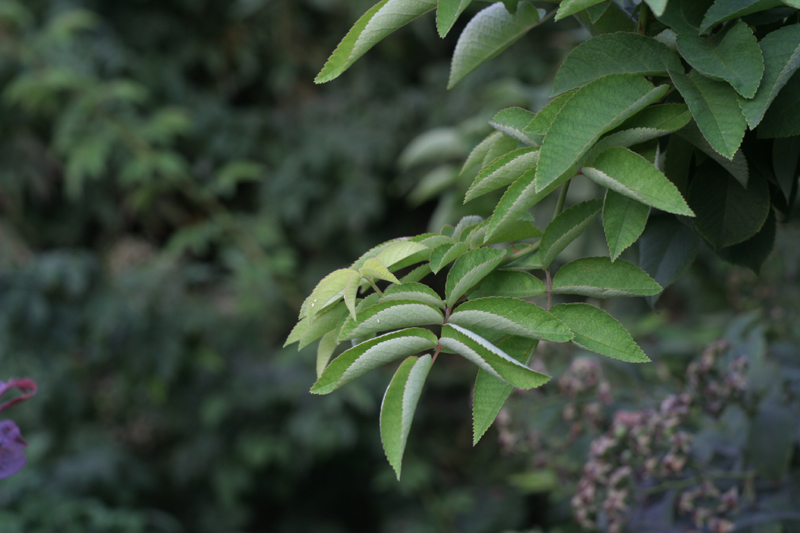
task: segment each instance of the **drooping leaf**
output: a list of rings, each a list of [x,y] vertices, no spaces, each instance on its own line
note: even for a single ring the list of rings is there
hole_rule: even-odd
[[[555,117],[561,110],[569,99],[574,95],[574,91],[568,91],[556,97],[540,110],[535,115],[530,121],[522,130],[522,135],[534,142],[537,145],[541,145]]]
[[[323,336],[320,341],[317,348],[316,371],[317,377],[320,377],[327,365],[337,346],[335,331],[330,331]]]
[[[483,240],[482,244],[487,245],[500,243],[517,241],[534,238],[542,236],[542,231],[535,225],[533,216],[527,213],[522,213],[517,220],[509,224],[501,231],[497,232],[490,238]]]
[[[389,333],[363,342],[344,352],[332,361],[312,387],[311,392],[315,394],[327,394],[348,382],[364,374],[389,362],[423,351],[435,348],[438,342],[434,334],[425,329],[419,328],[411,328]]]
[[[312,323],[317,313],[335,303],[343,296],[346,283],[349,278],[352,274],[360,274],[352,269],[341,269],[333,272],[321,280],[312,292],[307,300],[306,317]]]
[[[508,271],[517,271],[526,272],[532,270],[545,270],[542,264],[540,252],[537,250],[531,253],[502,266],[499,270]]]
[[[574,294],[598,298],[605,298],[621,296],[651,296],[660,293],[662,289],[648,274],[638,267],[624,260],[619,260],[612,262],[609,258],[601,257],[589,257],[576,260],[566,264],[559,269],[552,282],[552,294]]]
[[[430,258],[430,267],[432,272],[436,273],[469,250],[469,244],[462,242],[456,242],[458,243],[444,244],[434,249]]]
[[[481,170],[466,193],[464,203],[494,190],[510,184],[517,180],[523,173],[533,168],[538,160],[538,148],[530,147],[516,150],[497,159]]]
[[[713,5],[709,8],[704,17],[700,26],[701,33],[707,33],[709,29],[717,24],[753,13],[782,5],[780,0],[715,0]]]
[[[454,324],[446,324],[442,329],[442,335],[439,342],[445,348],[469,360],[493,376],[503,380],[516,387],[526,389],[535,388],[549,381],[550,377],[532,370],[473,332]]]
[[[357,294],[363,278],[359,272],[355,274],[351,274],[345,285],[344,294],[344,302],[351,316],[355,321],[356,315],[356,302]]]
[[[361,17],[343,39],[332,54],[316,78],[314,83],[324,83],[335,79],[354,63],[359,58],[382,39],[404,25],[435,8],[437,4],[436,0],[381,0]]]
[[[631,198],[620,194],[608,188],[604,201],[602,215],[603,224],[610,255],[612,261],[616,260],[622,252],[634,243],[644,231],[649,213],[650,207]]]
[[[754,129],[762,120],[773,101],[789,79],[800,66],[800,24],[792,24],[772,32],[762,39],[759,43],[764,60],[764,74],[760,85],[754,97],[748,100],[739,97],[739,103],[750,129]]]
[[[759,138],[782,138],[800,135],[800,121],[795,119],[800,115],[800,71],[796,71],[780,91],[765,114],[763,119],[756,131]]]
[[[439,35],[443,38],[447,35],[462,12],[468,7],[472,0],[438,0],[438,6],[436,16],[436,22]]]
[[[563,0],[561,3],[557,13],[556,12],[555,20],[560,20],[568,16],[583,10],[584,10],[605,0]]]
[[[689,190],[688,200],[696,214],[694,224],[698,231],[715,249],[724,248],[744,241],[758,233],[768,216],[770,205],[769,192],[765,180],[756,174],[752,176],[746,189],[723,169],[712,162],[706,161],[697,170]]]
[[[403,300],[408,300],[421,302],[444,309],[445,305],[443,301],[435,291],[426,285],[412,282],[413,283],[404,283],[401,285],[395,285],[388,288],[380,298],[380,302]]]
[[[476,292],[470,295],[470,298],[495,296],[500,297],[525,298],[537,296],[546,293],[546,288],[543,282],[534,276],[526,272],[512,271],[495,271],[484,278]]]
[[[382,251],[374,258],[386,267],[391,269],[395,264],[412,256],[415,254],[426,251],[427,247],[423,244],[408,240],[391,245]]]
[[[753,98],[759,85],[764,71],[764,61],[758,42],[751,29],[744,22],[740,21],[707,38],[691,34],[678,34],[677,45],[681,54],[692,67],[708,77],[730,83],[739,94],[746,98]]]
[[[668,70],[683,72],[683,67],[677,54],[661,43],[652,38],[633,33],[622,33],[601,34],[586,41],[575,48],[564,60],[555,77],[553,94],[559,94],[584,85],[599,78],[612,74],[637,74],[642,76],[667,75]]]
[[[641,76],[625,74],[612,74],[591,82],[577,90],[556,116],[543,142],[536,172],[536,190],[540,191],[556,180],[576,162],[605,133],[611,130],[642,109],[661,99],[668,90],[667,85],[656,88]]]
[[[590,166],[584,167],[583,173],[592,180],[618,193],[640,202],[668,212],[689,216],[694,214],[673,183],[652,164],[643,157],[627,148],[619,147],[613,147],[604,151],[591,162]]]
[[[775,176],[779,186],[787,201],[790,199],[792,191],[800,176],[800,136],[788,138],[784,138],[776,139],[773,144],[772,162]]]
[[[359,273],[362,277],[375,278],[396,283],[400,283],[398,279],[388,270],[388,268],[378,260],[374,258],[366,259],[364,266],[359,271]]]
[[[550,312],[560,319],[573,331],[574,337],[571,342],[585,349],[616,359],[633,363],[649,362],[650,360],[632,338],[626,329],[613,317],[604,311],[594,306],[582,302],[572,304],[560,304],[553,307]]]
[[[529,146],[536,145],[535,137],[525,132],[525,128],[534,120],[535,116],[532,112],[519,107],[512,107],[500,111],[490,120],[489,124],[499,132],[511,138]]]
[[[482,10],[472,18],[459,37],[452,59],[448,88],[452,88],[456,83],[483,63],[496,56],[539,23],[542,13],[534,6],[527,2],[520,2],[514,15],[509,13],[501,3],[494,4]]]
[[[712,148],[728,159],[732,159],[737,151],[743,139],[747,124],[737,104],[737,95],[735,91],[728,83],[710,79],[697,72],[692,72],[687,76],[681,73],[671,71],[670,76],[674,84],[685,100],[701,132]]]
[[[543,267],[547,269],[557,255],[570,243],[579,236],[601,211],[603,203],[600,199],[583,202],[561,212],[545,229],[540,244],[540,253]]]
[[[357,316],[357,320],[347,319],[338,334],[339,341],[365,337],[379,332],[409,327],[444,323],[444,317],[438,308],[422,302],[410,300],[390,300],[376,303],[360,311]]]
[[[654,15],[658,17],[662,15],[666,9],[668,0],[645,0],[645,2],[650,8]]]
[[[761,229],[752,237],[745,241],[727,248],[722,248],[716,252],[721,258],[730,263],[749,268],[758,274],[764,262],[770,254],[774,246],[776,234],[776,218],[773,210],[770,210],[767,219]]]
[[[431,355],[425,355],[420,357],[409,357],[398,368],[387,389],[381,405],[380,423],[381,439],[387,459],[395,471],[399,481],[401,474],[402,460],[413,417],[424,383],[432,364]]]
[[[473,396],[473,445],[477,444],[496,418],[506,400],[515,387],[480,368],[476,378]],[[510,337],[497,344],[498,348],[522,364],[527,366],[538,344],[538,341],[522,337]]]
[[[712,4],[714,0],[669,0],[661,16],[657,16],[658,20],[670,27],[678,33],[695,34],[699,33],[699,28],[705,14]]]
[[[639,240],[639,266],[664,288],[670,285],[684,273],[693,263],[701,242],[691,229],[670,216],[660,217],[651,217],[644,232]],[[649,299],[652,306],[659,297],[655,296]]]
[[[737,151],[732,160],[723,156],[719,153],[710,145],[701,132],[694,120],[691,123],[677,132],[677,135],[681,137],[696,147],[701,151],[710,157],[724,168],[739,181],[742,185],[746,187],[749,179],[749,170],[747,161],[742,151]]]
[[[568,342],[572,337],[570,330],[562,323],[549,313],[535,304],[514,298],[486,297],[465,302],[459,305],[450,316],[449,323],[459,325],[469,329],[474,328],[489,329],[512,335],[528,338],[556,342]]]
[[[452,308],[456,301],[483,278],[495,269],[506,255],[506,251],[489,248],[478,248],[467,252],[456,260],[447,277],[445,290],[447,306]]]

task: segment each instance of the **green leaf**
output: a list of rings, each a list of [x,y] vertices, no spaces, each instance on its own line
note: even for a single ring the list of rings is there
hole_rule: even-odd
[[[503,380],[516,387],[526,389],[538,387],[549,381],[550,377],[532,370],[473,332],[454,324],[446,324],[442,329],[442,335],[439,342],[445,348],[469,360],[493,376]]]
[[[508,188],[496,206],[487,230],[486,239],[491,241],[497,235],[505,231],[508,226],[513,224],[518,220],[519,216],[547,196],[577,172],[577,167],[573,165],[553,182],[543,189],[537,192],[536,187],[535,170],[531,170],[525,173]]]
[[[584,27],[594,36],[618,32],[630,32],[635,30],[636,26],[630,15],[615,2],[610,2],[599,18],[593,19],[590,10],[576,13],[575,16]]]
[[[448,273],[445,290],[447,306],[452,308],[456,301],[483,278],[495,269],[506,255],[506,251],[489,248],[480,248],[467,252],[458,259]]]
[[[714,0],[669,0],[665,9],[662,15],[658,16],[659,21],[669,26],[678,33],[695,34],[699,33],[699,27],[707,10],[712,4]]]
[[[750,129],[755,128],[762,120],[766,112],[780,91],[792,75],[800,66],[800,24],[792,24],[772,32],[762,39],[759,44],[763,55],[765,68],[761,83],[754,97],[748,101],[739,97],[739,103]]]
[[[540,110],[535,115],[523,128],[521,133],[526,139],[530,139],[535,145],[541,145],[555,117],[561,110],[569,99],[574,95],[574,91],[569,91],[556,97]]]
[[[409,240],[405,238],[399,238],[395,239],[391,239],[372,248],[363,254],[355,261],[351,264],[350,268],[354,270],[360,269],[364,264],[367,259],[376,257],[384,250],[397,244]]]
[[[697,170],[689,190],[688,201],[697,215],[694,221],[696,229],[715,249],[724,248],[744,241],[758,233],[768,216],[770,205],[769,192],[766,182],[755,174],[751,177],[747,190],[722,168],[710,161],[706,161]]]
[[[513,139],[529,146],[537,144],[535,138],[525,132],[525,128],[535,119],[535,114],[529,111],[519,107],[514,107],[500,110],[488,123],[499,132]]]
[[[691,114],[687,106],[683,104],[671,103],[651,106],[646,108],[621,124],[615,131],[634,129],[652,129],[660,131],[664,134],[679,130],[688,124],[691,120]],[[643,142],[650,139],[644,139],[637,142]]]
[[[308,328],[308,320],[306,317],[302,317],[292,329],[283,346],[284,347],[299,341]]]
[[[661,99],[668,90],[667,85],[656,88],[641,76],[625,74],[612,74],[591,82],[577,90],[573,97],[566,102],[563,108],[555,118],[543,142],[536,174],[536,190],[540,191],[556,180],[590,149],[601,135],[611,130],[642,109]]]
[[[682,275],[693,263],[701,242],[691,229],[671,216],[661,216],[651,217],[644,232],[639,240],[639,266],[664,288],[671,284]],[[656,296],[649,299],[652,306],[658,300]]]
[[[430,268],[433,273],[437,273],[443,268],[469,250],[469,244],[462,242],[456,242],[458,243],[444,244],[434,249],[430,258]]]
[[[574,333],[574,337],[571,342],[583,348],[611,358],[633,363],[649,362],[650,360],[638,346],[624,327],[613,317],[604,311],[594,306],[582,302],[572,304],[560,304],[553,307],[550,312],[563,321]]]
[[[507,271],[517,271],[526,272],[532,270],[545,270],[542,264],[540,252],[537,249],[536,251],[513,261],[501,267],[500,270]]]
[[[605,298],[621,296],[651,296],[660,293],[663,289],[648,274],[638,267],[624,260],[619,260],[612,262],[609,258],[601,257],[588,257],[573,261],[561,267],[556,274],[552,283],[552,294],[574,294],[598,298]]]
[[[563,0],[560,5],[555,17],[556,22],[568,16],[583,10],[604,1],[605,0]]]
[[[417,242],[406,240],[394,244],[379,252],[375,258],[379,262],[386,267],[390,268],[401,261],[421,252],[428,252],[428,247]]]
[[[513,385],[497,378],[480,368],[477,375],[473,395],[473,445],[477,444],[496,418],[506,400],[514,389]],[[527,366],[538,345],[538,341],[521,337],[510,337],[497,344],[498,348],[516,360]]]
[[[459,241],[467,240],[464,238],[466,237],[465,230],[480,223],[484,221],[482,217],[475,215],[469,215],[462,218],[456,226],[452,234],[452,239]]]
[[[473,168],[478,167],[483,165],[490,151],[502,139],[509,139],[499,131],[495,131],[490,134],[471,151],[461,170],[460,175]],[[508,151],[510,151],[516,148],[517,143],[512,141],[512,145]]]
[[[324,83],[335,79],[351,66],[355,61],[381,40],[399,28],[435,8],[437,4],[436,0],[381,0],[361,17],[336,48],[316,78],[314,83]]]
[[[662,16],[666,8],[668,0],[645,0],[645,3],[648,5],[655,16],[657,17]]]
[[[464,203],[494,190],[510,184],[517,180],[523,173],[535,167],[539,157],[538,148],[534,147],[527,147],[509,153],[493,161],[488,166],[484,166],[466,193]]]
[[[761,229],[752,237],[745,241],[727,248],[722,248],[716,252],[723,260],[733,264],[749,268],[758,274],[764,262],[770,254],[773,249],[776,235],[776,218],[773,210],[770,210],[767,219]]]
[[[334,331],[330,331],[323,336],[318,344],[316,364],[316,374],[319,378],[327,365],[337,346],[336,336]]]
[[[759,85],[764,71],[764,61],[758,42],[751,29],[744,22],[738,21],[709,38],[688,34],[678,34],[677,45],[681,54],[691,66],[701,73],[713,79],[727,81],[744,98],[753,98]]]
[[[401,283],[405,284],[417,282],[424,278],[428,275],[432,273],[431,269],[430,264],[426,263],[414,269],[401,279]]]
[[[490,238],[484,240],[482,244],[489,245],[500,243],[517,241],[539,237],[544,233],[533,223],[535,222],[533,216],[527,213],[522,213],[517,220],[509,224],[501,231],[496,233]]]
[[[691,144],[692,144],[719,164],[735,177],[742,185],[746,187],[749,179],[749,171],[747,161],[742,151],[737,151],[732,160],[723,156],[719,153],[711,146],[703,135],[694,121],[676,133]]]
[[[800,71],[797,71],[788,81],[771,104],[757,130],[758,138],[782,138],[800,135],[800,123],[797,119],[800,114]]]
[[[404,283],[401,285],[395,285],[388,288],[380,299],[380,302],[403,300],[408,300],[421,302],[444,309],[445,305],[443,301],[435,291],[426,285],[419,283]]]
[[[764,402],[759,408],[752,420],[752,424],[748,433],[747,443],[744,449],[744,457],[747,468],[755,470],[760,477],[777,482],[785,478],[789,470],[795,446],[797,427],[797,416],[792,408],[781,404]]]
[[[737,95],[733,88],[727,83],[710,79],[697,72],[692,72],[687,76],[681,73],[671,71],[670,76],[676,87],[683,97],[703,135],[713,149],[728,159],[732,159],[741,144],[747,124],[737,104]]]
[[[360,273],[351,274],[345,285],[344,294],[344,302],[351,316],[355,321],[356,317],[356,299],[358,291],[362,281],[362,277]]]
[[[668,212],[689,216],[694,214],[685,201],[673,183],[653,165],[644,158],[627,148],[613,147],[604,151],[591,162],[591,166],[584,167],[583,173],[595,182],[616,192],[640,202]]]
[[[389,333],[363,342],[344,352],[332,361],[309,391],[315,394],[327,394],[348,382],[372,370],[392,361],[426,350],[434,348],[439,344],[435,335],[426,329],[418,328],[411,328]]]
[[[794,136],[796,137],[776,139],[773,143],[772,161],[776,179],[781,190],[787,200],[791,198],[791,193],[800,175],[800,136]]]
[[[546,270],[554,259],[566,246],[579,236],[601,211],[603,202],[598,199],[584,202],[571,207],[563,211],[546,227],[540,243],[540,252],[543,266]]]
[[[352,269],[341,269],[333,272],[321,280],[312,292],[308,299],[308,303],[306,307],[306,316],[311,322],[318,312],[337,302],[343,296],[346,283],[351,275],[360,273]]]
[[[495,296],[502,297],[525,298],[537,296],[546,293],[546,288],[543,282],[534,276],[526,272],[510,271],[495,271],[484,278],[479,287],[477,293],[470,294],[470,298]]]
[[[448,89],[453,87],[460,80],[484,62],[496,56],[540,22],[541,13],[533,5],[527,2],[523,2],[518,5],[516,13],[512,16],[501,3],[494,4],[482,10],[472,18],[459,37],[452,59]]]
[[[489,329],[508,334],[527,338],[557,342],[568,342],[572,337],[570,330],[560,321],[543,309],[534,304],[516,298],[486,297],[465,302],[459,305],[450,316],[449,323],[459,325],[466,328]]]
[[[694,150],[689,142],[679,135],[671,135],[668,142],[664,164],[664,173],[676,186],[683,196],[688,190],[689,176],[692,165],[692,159],[694,155]],[[702,134],[697,129],[697,135],[707,146],[707,142],[702,138]],[[730,162],[718,154],[716,155],[721,159]],[[737,153],[738,156],[743,158],[742,153]],[[708,146],[708,150],[714,151]]]
[[[780,0],[715,0],[714,4],[709,8],[704,17],[700,26],[700,32],[705,33],[713,26],[717,24],[753,13],[782,5]]]
[[[609,189],[606,193],[602,214],[603,224],[610,255],[612,261],[616,260],[622,252],[634,243],[644,231],[649,213],[651,207]]]
[[[398,279],[378,260],[374,258],[366,259],[364,266],[359,270],[359,274],[364,277],[372,278],[376,278],[394,283],[400,283]]]
[[[432,365],[432,360],[430,354],[419,357],[409,357],[399,366],[386,391],[381,406],[380,423],[381,439],[386,456],[390,464],[394,469],[399,480],[401,475],[402,459],[415,410],[426,378]]]
[[[383,331],[392,330],[414,326],[440,324],[444,322],[444,318],[439,308],[418,301],[408,300],[391,300],[380,302],[370,306],[359,312],[356,321],[348,318],[343,325],[338,335],[339,341],[365,337]]]
[[[596,24],[600,19],[606,12],[610,6],[612,0],[604,0],[600,3],[586,9],[586,13],[589,18],[593,24]]]
[[[347,307],[341,302],[328,310],[315,315],[314,319],[308,322],[308,325],[299,340],[298,351],[329,332],[336,329],[347,314]]]
[[[449,33],[460,14],[468,7],[472,0],[438,0],[438,6],[436,16],[436,22],[439,35],[443,38]]]
[[[558,94],[585,85],[590,82],[611,74],[637,74],[643,76],[667,76],[668,69],[683,72],[683,67],[679,57],[665,45],[655,39],[634,33],[621,32],[599,35],[584,42],[575,48],[564,60],[555,77],[553,94]]]

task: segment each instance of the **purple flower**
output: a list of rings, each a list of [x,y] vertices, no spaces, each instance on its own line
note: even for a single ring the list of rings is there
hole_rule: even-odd
[[[27,442],[21,437],[20,430],[12,420],[2,420],[0,423],[0,480],[17,473],[23,467],[26,462],[26,458],[24,454],[24,450],[27,446]]]

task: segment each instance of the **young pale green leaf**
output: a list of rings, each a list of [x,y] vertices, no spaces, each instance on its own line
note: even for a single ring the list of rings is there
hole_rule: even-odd
[[[502,139],[507,137],[498,131],[495,131],[490,134],[471,151],[464,164],[461,170],[460,175],[473,168],[482,166],[491,149]],[[512,151],[516,147],[516,143],[513,143]]]
[[[638,267],[624,260],[618,260],[614,262],[605,257],[591,257],[575,260],[561,267],[556,274],[552,283],[552,294],[574,294],[598,298],[605,298],[621,296],[651,296],[660,293],[663,289],[648,274]]]
[[[725,158],[714,149],[708,142],[701,132],[696,123],[693,121],[677,132],[677,135],[690,143],[714,160],[729,172],[742,186],[746,187],[749,179],[749,171],[747,161],[742,151],[737,151],[732,159]]]
[[[437,4],[436,0],[381,0],[361,17],[336,48],[316,78],[314,83],[324,83],[335,79],[351,66],[354,62],[382,39],[404,25],[435,8]]]
[[[494,4],[480,11],[467,25],[459,37],[452,59],[448,88],[452,88],[460,80],[484,62],[496,56],[539,23],[542,15],[536,7],[526,1],[519,4],[515,14],[511,15],[501,3]]]
[[[381,405],[380,424],[381,438],[386,457],[396,473],[399,481],[401,475],[402,459],[414,413],[426,378],[432,365],[432,360],[430,354],[419,357],[409,357],[398,368],[387,389]]]
[[[581,234],[600,212],[603,204],[602,200],[597,199],[584,202],[571,207],[563,211],[551,221],[545,229],[544,234],[540,242],[540,253],[543,266],[546,270],[558,254],[570,243]]]
[[[495,271],[484,278],[478,289],[475,293],[470,294],[470,299],[481,298],[490,296],[520,298],[527,298],[537,296],[545,293],[546,289],[544,283],[534,276],[526,272],[512,271]]]
[[[764,262],[773,250],[776,234],[776,218],[773,210],[770,210],[768,217],[764,224],[757,234],[745,241],[727,248],[724,248],[717,251],[717,255],[727,262],[737,265],[749,268],[758,274]]]
[[[439,324],[443,323],[444,317],[438,308],[418,301],[408,300],[391,300],[377,303],[366,308],[357,314],[357,321],[349,319],[345,321],[338,334],[339,341],[365,337],[378,332],[416,326]]]
[[[506,382],[479,368],[476,379],[473,396],[473,445],[477,444],[496,418],[506,400],[515,388]],[[538,341],[522,337],[510,337],[497,344],[498,348],[516,360],[527,366],[538,344]]]
[[[574,333],[574,337],[571,342],[583,348],[611,358],[633,363],[649,362],[650,360],[632,338],[626,329],[614,318],[604,311],[594,306],[582,302],[572,304],[560,304],[553,307],[550,312],[563,321]]]
[[[343,296],[346,283],[349,278],[352,274],[358,274],[357,270],[349,269],[341,269],[333,272],[321,280],[312,292],[308,299],[308,303],[306,307],[306,316],[312,323],[317,313],[335,303]]]
[[[753,98],[759,85],[764,71],[764,61],[758,42],[751,29],[744,22],[738,21],[709,38],[688,34],[678,34],[677,45],[681,54],[691,66],[701,73],[711,78],[729,82],[743,98]]]
[[[404,268],[422,261],[426,261],[430,259],[433,249],[443,244],[456,242],[452,238],[441,234],[429,233],[416,236],[411,239],[414,242],[423,245],[426,249],[413,254],[412,255],[393,264],[391,269],[394,271]]]
[[[574,176],[577,171],[577,166],[573,165],[554,181],[542,190],[537,191],[535,173],[533,169],[525,173],[507,189],[503,196],[496,206],[487,230],[486,239],[491,240],[506,230],[508,226],[514,224],[521,214],[525,212],[544,198],[569,179]]]
[[[454,324],[445,324],[442,329],[442,335],[439,341],[442,347],[469,360],[493,376],[503,380],[516,387],[526,389],[534,388],[540,386],[548,381],[550,377],[532,370],[507,354],[477,334]]]
[[[404,284],[418,282],[424,278],[428,275],[432,273],[431,269],[430,264],[426,263],[417,267],[410,272],[405,276],[401,278],[401,284]]]
[[[479,283],[482,279],[496,268],[506,255],[506,251],[489,248],[478,248],[467,252],[458,258],[448,274],[445,289],[447,306],[452,308],[456,301],[471,288]]]
[[[583,173],[592,180],[618,193],[640,202],[668,212],[689,216],[694,214],[673,183],[652,164],[643,157],[627,148],[619,147],[613,147],[604,151],[591,162],[591,166],[584,167]]]
[[[563,108],[555,118],[542,145],[536,173],[536,190],[541,191],[556,180],[590,149],[593,144],[605,133],[611,130],[639,111],[662,98],[668,90],[667,85],[656,88],[641,76],[626,74],[612,74],[591,82],[577,90],[574,96],[566,102]]]
[[[747,124],[738,106],[736,92],[728,83],[710,79],[697,72],[692,72],[687,76],[678,72],[670,71],[670,76],[676,87],[683,97],[703,135],[714,150],[729,160],[733,158],[743,139]]]
[[[395,245],[409,240],[406,238],[399,238],[395,239],[391,239],[372,248],[363,254],[355,261],[351,264],[350,269],[357,270],[364,266],[365,261],[370,258],[375,258],[384,250]]]
[[[561,110],[569,99],[574,95],[574,91],[569,91],[560,95],[555,98],[540,110],[536,114],[527,125],[523,127],[522,134],[532,141],[537,145],[541,145],[555,117]]]
[[[299,341],[308,328],[308,320],[306,317],[302,317],[292,329],[283,346],[284,347]]]
[[[670,27],[678,33],[697,34],[704,15],[712,4],[714,0],[669,0],[662,14],[658,16],[659,21]]]
[[[564,60],[555,77],[553,93],[558,94],[585,85],[594,80],[612,74],[637,74],[642,76],[667,75],[668,70],[684,71],[679,57],[665,45],[655,39],[637,34],[620,32],[600,35],[588,40],[576,47]]]
[[[499,243],[510,242],[534,238],[542,236],[542,231],[536,226],[533,216],[527,213],[522,213],[516,221],[512,222],[499,232],[495,232],[491,238],[485,238],[481,244],[490,245]]]
[[[691,229],[671,216],[651,217],[644,232],[639,240],[639,266],[652,277],[663,287],[667,287],[682,275],[693,263],[699,248],[700,240]],[[659,297],[655,296],[648,299],[652,306]]]
[[[758,138],[781,138],[792,137],[800,135],[800,121],[796,119],[800,114],[800,70],[793,75],[782,89],[767,111],[757,130]]]
[[[435,291],[426,285],[412,282],[413,283],[405,283],[389,287],[380,298],[380,302],[403,300],[417,301],[443,309],[446,307],[444,302]]]
[[[351,316],[355,321],[356,317],[356,302],[357,294],[363,278],[360,273],[350,275],[345,285],[344,294],[344,302]]]
[[[769,191],[765,180],[754,174],[749,181],[747,189],[743,188],[739,183],[722,168],[710,161],[706,161],[697,170],[689,190],[688,199],[697,216],[694,222],[696,229],[715,249],[724,248],[745,241],[758,233],[767,218],[770,207]]]
[[[467,229],[476,225],[484,221],[483,217],[476,215],[463,216],[456,226],[452,234],[452,239],[459,241],[465,240]]]
[[[326,367],[338,344],[336,338],[335,331],[330,331],[323,336],[318,344],[316,364],[316,376],[319,378]]]
[[[557,13],[556,12],[555,20],[560,20],[568,16],[591,7],[604,1],[605,0],[563,0],[561,3]]]
[[[374,258],[366,259],[364,266],[357,272],[363,277],[372,278],[376,278],[394,283],[400,283],[398,279],[388,270],[388,268],[378,260]]]
[[[493,161],[482,169],[466,193],[464,203],[494,190],[510,184],[517,180],[523,173],[535,167],[539,155],[537,147],[527,147],[509,153]]]
[[[438,6],[436,16],[436,24],[439,35],[443,38],[447,35],[462,12],[468,7],[472,0],[438,0]]]
[[[614,191],[608,188],[604,201],[602,215],[603,224],[610,255],[612,261],[616,260],[622,252],[634,243],[641,235],[645,228],[650,210],[649,206]]]
[[[566,342],[572,339],[572,333],[563,323],[546,311],[534,304],[515,298],[487,297],[461,303],[450,316],[449,323],[459,325],[466,328],[474,328],[489,329],[521,337],[556,342]]]
[[[429,252],[428,247],[423,244],[409,240],[405,240],[394,244],[379,252],[375,258],[378,261],[386,267],[391,269],[396,264],[416,254]]]
[[[723,22],[775,7],[780,6],[781,0],[715,0],[712,6],[707,10],[700,26],[701,33],[706,33],[715,25]]]
[[[399,331],[389,333],[363,342],[344,352],[331,362],[309,391],[315,394],[327,394],[348,382],[372,370],[392,361],[426,350],[435,348],[438,343],[436,336],[428,330],[420,328],[410,328]]]
[[[532,112],[519,107],[514,107],[500,110],[488,123],[499,132],[511,138],[529,146],[538,144],[533,137],[529,135],[523,130],[534,120],[535,116]]]
[[[430,258],[430,268],[433,273],[437,273],[443,268],[469,250],[469,245],[464,242],[456,242],[458,243],[444,244],[434,249]]]
[[[657,17],[662,16],[667,6],[668,0],[645,0],[645,2],[650,8],[653,13]]]
[[[532,270],[544,270],[539,249],[531,253],[513,261],[501,267],[500,270],[505,271],[526,272]]]
[[[301,349],[338,327],[347,314],[347,307],[341,302],[327,310],[316,315],[314,319],[309,321],[307,327],[300,337],[298,349]]]
[[[800,24],[792,24],[772,32],[762,39],[759,44],[764,60],[764,74],[759,87],[754,97],[748,100],[740,98],[738,102],[743,112],[750,129],[754,129],[762,120],[773,101],[792,75],[800,66]]]

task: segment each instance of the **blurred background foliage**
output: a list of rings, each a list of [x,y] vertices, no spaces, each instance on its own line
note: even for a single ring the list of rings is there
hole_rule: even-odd
[[[501,428],[472,449],[468,402],[473,377],[467,365],[445,359],[431,377],[406,452],[403,481],[397,484],[383,457],[375,422],[389,370],[371,373],[336,394],[317,398],[307,392],[314,379],[313,351],[280,348],[304,297],[324,274],[349,262],[375,243],[451,223],[467,212],[487,215],[492,203],[461,206],[466,177],[458,177],[461,161],[489,130],[487,120],[499,109],[515,105],[537,110],[546,102],[555,65],[585,34],[568,23],[551,24],[474,73],[452,91],[444,90],[455,36],[440,41],[428,16],[378,45],[335,83],[315,87],[313,77],[353,22],[372,4],[369,0],[0,0],[0,378],[33,377],[40,394],[10,412],[29,442],[27,467],[0,484],[0,529],[3,533],[74,532],[473,532],[578,530],[568,509],[590,441],[572,450],[569,469],[541,463],[539,449],[525,448],[535,419],[525,415],[546,397],[568,402],[559,386],[513,398]],[[774,362],[765,386],[788,391],[776,401],[797,419],[797,376],[780,365],[798,362],[797,220],[779,235],[780,248],[761,279],[702,256],[689,275],[663,297],[661,314],[652,315],[642,301],[611,310],[626,320],[657,364],[636,370],[607,370],[620,403],[603,406],[609,419],[614,409],[651,407],[682,386],[685,370],[706,344],[722,336],[731,318],[750,311],[747,328],[761,332],[760,356]],[[558,379],[574,355],[544,349],[542,361]],[[799,463],[794,432],[787,461],[775,475],[784,480]],[[558,439],[565,423],[556,416],[547,432]],[[592,192],[573,186],[573,201]],[[588,239],[574,245],[588,251],[597,244]]]

